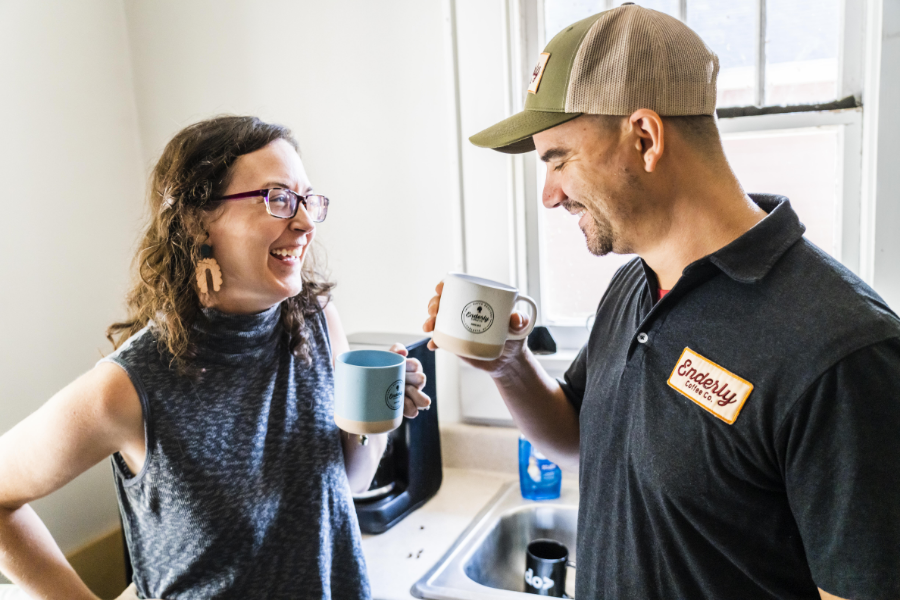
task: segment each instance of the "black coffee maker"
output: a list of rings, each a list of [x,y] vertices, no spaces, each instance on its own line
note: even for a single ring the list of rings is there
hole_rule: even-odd
[[[351,349],[376,349],[387,350],[393,343],[402,342],[409,350],[409,357],[418,359],[422,363],[427,381],[423,391],[433,400],[430,409],[421,411],[415,419],[404,418],[399,428],[388,434],[388,444],[369,490],[353,497],[361,532],[366,533],[380,533],[389,529],[436,494],[442,483],[441,455],[436,388],[435,353],[427,348],[428,338],[420,339],[416,336],[380,333],[360,333],[349,336]]]

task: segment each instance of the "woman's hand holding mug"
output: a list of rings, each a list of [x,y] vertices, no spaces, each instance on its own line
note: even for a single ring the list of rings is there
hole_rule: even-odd
[[[426,377],[423,366],[419,360],[414,358],[407,358],[406,363],[404,408],[403,413],[406,418],[415,418],[420,410],[429,410],[432,400],[422,391],[426,383]],[[396,343],[389,350],[404,357],[408,357],[408,351],[402,344]]]

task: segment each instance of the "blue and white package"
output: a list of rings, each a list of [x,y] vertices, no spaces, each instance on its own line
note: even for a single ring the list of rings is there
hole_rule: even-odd
[[[534,500],[546,500],[559,498],[561,490],[562,474],[560,468],[535,449],[532,445],[523,435],[519,437],[519,469],[521,493],[524,498]]]

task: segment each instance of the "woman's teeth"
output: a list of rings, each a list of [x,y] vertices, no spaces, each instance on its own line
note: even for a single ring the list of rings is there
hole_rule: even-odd
[[[292,249],[279,249],[273,250],[269,253],[281,259],[296,259],[301,257],[303,253],[304,247],[299,247]]]

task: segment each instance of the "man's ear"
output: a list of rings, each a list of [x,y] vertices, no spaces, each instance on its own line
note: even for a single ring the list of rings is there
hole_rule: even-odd
[[[661,117],[655,112],[649,109],[638,109],[628,119],[632,131],[636,137],[636,148],[641,154],[645,171],[649,173],[654,171],[664,152],[664,127]]]

